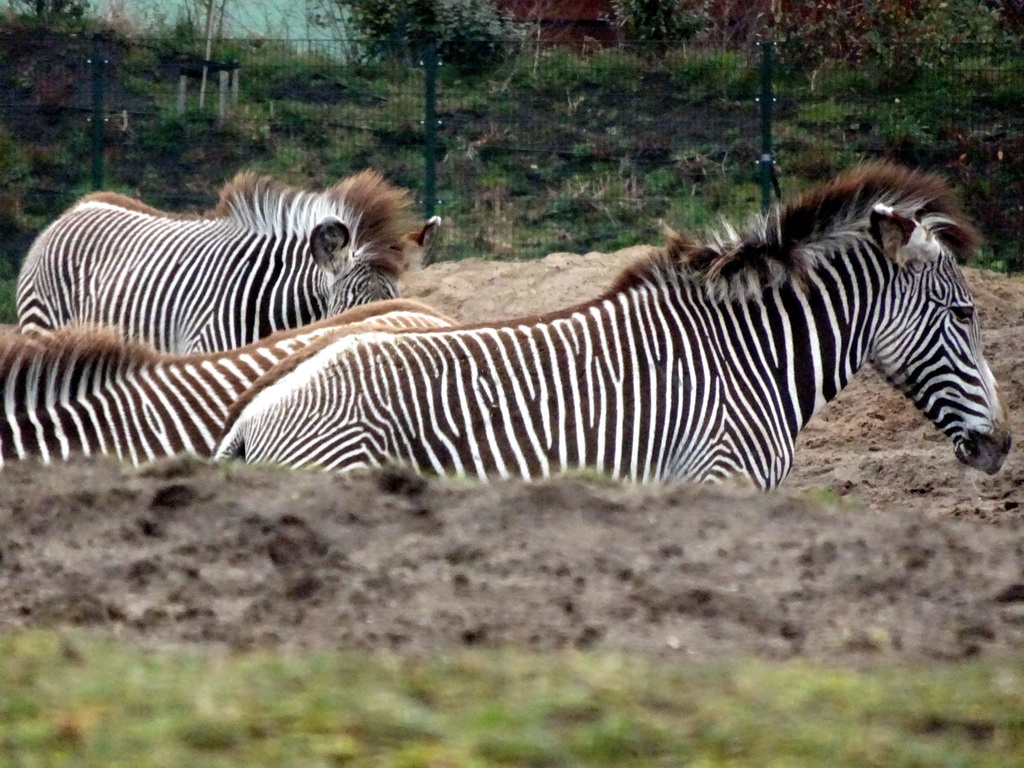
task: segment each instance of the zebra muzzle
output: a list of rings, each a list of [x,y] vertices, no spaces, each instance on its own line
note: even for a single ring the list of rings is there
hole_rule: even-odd
[[[1011,446],[1012,441],[1009,433],[1004,429],[997,429],[990,434],[968,429],[963,438],[955,448],[956,457],[963,463],[989,474],[995,474],[1002,466]]]

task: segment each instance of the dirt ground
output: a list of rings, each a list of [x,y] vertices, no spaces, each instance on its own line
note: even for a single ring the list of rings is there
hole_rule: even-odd
[[[866,370],[801,435],[794,472],[779,492],[764,495],[737,488],[635,487],[574,478],[538,483],[478,484],[419,479],[394,470],[347,477],[173,459],[138,470],[99,460],[57,466],[9,465],[0,474],[0,630],[28,626],[78,626],[151,644],[210,643],[232,646],[359,647],[418,654],[467,646],[580,647],[698,658],[743,653],[775,658],[802,656],[846,663],[881,657],[957,659],[1024,648],[1024,462],[1014,449],[1000,474],[989,477],[962,467],[944,438],[898,395]],[[610,255],[555,254],[538,263],[468,261],[437,264],[407,279],[404,292],[466,321],[543,311],[593,296],[642,248]],[[1024,279],[969,271],[983,323],[987,356],[1010,406],[1018,441],[1024,392]]]

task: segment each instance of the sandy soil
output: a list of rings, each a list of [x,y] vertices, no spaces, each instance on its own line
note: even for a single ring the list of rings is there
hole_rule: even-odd
[[[779,493],[757,494],[740,489],[624,486],[574,478],[536,484],[504,483],[487,486],[415,478],[394,470],[348,477],[172,460],[138,470],[99,460],[58,466],[12,465],[0,473],[0,628],[79,625],[148,643],[223,643],[232,646],[359,647],[418,653],[464,646],[591,647],[700,658],[738,652],[777,658],[798,655],[847,662],[883,656],[953,659],[1020,649],[1024,640],[1024,462],[1014,449],[1001,473],[991,478],[961,467],[947,442],[907,402],[866,371],[801,436],[794,472]],[[553,254],[539,263],[444,262],[407,278],[405,292],[466,321],[543,311],[593,296],[642,248],[610,255]],[[970,271],[982,319],[988,358],[1010,404],[1018,440],[1024,387],[1024,280]]]

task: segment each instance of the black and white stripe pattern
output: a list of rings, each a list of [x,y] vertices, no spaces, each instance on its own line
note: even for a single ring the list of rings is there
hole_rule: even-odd
[[[182,356],[160,353],[139,342],[125,342],[114,330],[98,328],[62,328],[52,334],[36,336],[9,334],[0,339],[0,461],[36,457],[46,462],[78,455],[113,455],[135,464],[184,452],[209,457],[221,432],[231,404],[275,364],[348,333],[446,327],[452,322],[418,302],[395,300],[360,307],[301,329],[279,332],[259,342],[228,352]]]
[[[19,276],[17,295],[19,321],[24,331],[48,331],[64,325],[89,324],[117,327],[127,338],[144,341],[163,351],[187,354],[238,348],[282,329],[297,328],[359,304],[398,297],[397,279],[410,260],[431,246],[439,220],[435,218],[420,230],[407,192],[389,185],[379,174],[367,170],[319,193],[285,187],[266,177],[241,174],[223,189],[218,207],[202,217],[168,214],[121,195],[102,193],[86,196],[37,237]]]
[[[282,376],[267,375],[242,408],[234,409],[216,456],[344,470],[396,461],[426,473],[535,478],[580,467],[638,481],[677,480],[708,481],[739,475],[766,489],[778,485],[791,468],[797,432],[870,361],[952,439],[958,458],[985,471],[997,471],[1010,445],[1004,410],[982,351],[972,300],[953,256],[976,248],[976,237],[939,179],[885,164],[870,164],[846,173],[758,223],[745,235],[728,234],[703,245],[676,235],[659,254],[628,269],[609,293],[595,301],[527,322],[394,335],[371,334],[337,340]]]

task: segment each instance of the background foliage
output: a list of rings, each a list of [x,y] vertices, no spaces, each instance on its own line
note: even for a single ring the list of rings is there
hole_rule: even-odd
[[[324,16],[317,21],[324,27],[339,28],[342,18],[347,19],[353,32],[361,38],[368,56],[375,57],[399,54],[418,58],[427,42],[435,43],[442,58],[450,64],[472,70],[484,68],[502,57],[516,35],[516,27],[509,19],[501,15],[493,5],[475,0],[329,0],[324,6]]]
[[[660,0],[656,2],[649,0],[613,0],[612,4],[617,22],[622,26],[629,38],[637,42],[650,43],[657,43],[667,46],[691,39],[708,24],[713,3],[708,0],[682,0],[672,1]]]
[[[951,66],[962,55],[966,47],[983,43],[1004,50],[1006,55],[1012,55],[1019,45],[1019,37],[1003,20],[999,10],[993,5],[972,0],[878,0],[869,3],[838,0],[779,0],[765,21],[773,39],[801,42],[788,48],[789,59],[796,65],[811,69],[831,64],[836,65],[863,64],[882,69],[886,74],[904,77],[911,72]]]

